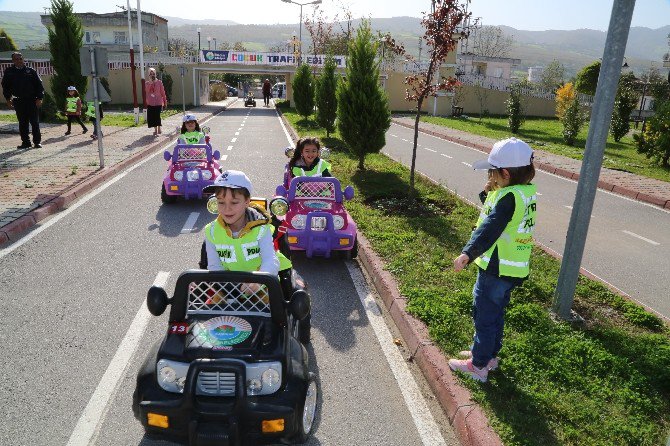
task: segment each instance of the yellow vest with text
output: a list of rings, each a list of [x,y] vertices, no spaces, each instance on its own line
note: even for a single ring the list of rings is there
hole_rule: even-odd
[[[69,95],[66,99],[67,102],[66,107],[66,112],[68,112],[73,113],[77,111],[77,102],[79,101],[79,97],[69,97]]]
[[[258,271],[262,262],[259,242],[268,230],[272,235],[273,227],[269,224],[260,224],[243,233],[241,237],[233,238],[226,229],[221,225],[217,219],[206,226],[205,231],[206,237],[215,247],[224,270],[248,272]],[[284,270],[292,267],[291,261],[282,254],[282,253],[275,251],[280,263],[279,270]]]
[[[501,235],[490,248],[473,262],[486,271],[493,252],[497,247],[499,262],[499,275],[503,276],[525,278],[529,273],[529,261],[532,248],[533,233],[536,220],[536,186],[532,184],[510,186],[489,192],[485,201],[476,226],[479,227],[498,202],[509,193],[513,194],[515,201],[515,207],[514,214]]]
[[[301,176],[308,176],[321,177],[323,172],[326,170],[330,171],[331,167],[330,163],[322,159],[320,159],[318,164],[312,169],[306,172],[303,167],[295,166],[291,169],[294,177]]]
[[[179,136],[179,141],[186,144],[199,144],[202,139],[204,143],[205,136],[203,132],[196,131],[194,132],[185,132]]]

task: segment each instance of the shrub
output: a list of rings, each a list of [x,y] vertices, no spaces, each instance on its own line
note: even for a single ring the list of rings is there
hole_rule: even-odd
[[[296,110],[301,116],[306,117],[312,114],[314,109],[314,92],[315,88],[314,84],[314,80],[310,70],[309,66],[305,64],[301,64],[297,70],[292,85],[294,102]]]
[[[209,101],[221,101],[227,98],[227,87],[223,84],[215,84],[210,86]]]
[[[53,98],[50,94],[45,92],[41,108],[40,107],[39,113],[40,121],[48,122],[52,122],[57,120],[57,116],[58,110],[57,106]]]
[[[578,135],[586,119],[586,115],[582,109],[577,96],[575,96],[568,106],[560,120],[563,126],[563,136],[564,140],[569,146],[573,146]]]
[[[574,86],[570,81],[561,87],[556,91],[556,115],[560,120],[564,116],[565,112],[574,99],[577,97],[577,92]]]
[[[610,127],[610,132],[616,142],[618,142],[627,134],[630,129],[630,114],[636,107],[638,99],[638,95],[634,87],[635,76],[631,73],[630,74],[621,75],[615,101]]]
[[[337,99],[336,94],[338,81],[338,77],[335,72],[336,66],[335,62],[331,55],[327,55],[326,62],[323,71],[317,82],[315,100],[317,107],[316,120],[319,125],[326,129],[326,136],[329,137],[331,132],[335,131],[335,122],[337,110]]]
[[[641,134],[635,134],[633,137],[637,146],[637,151],[646,155],[647,158],[654,160],[654,162],[659,163],[664,167],[670,167],[669,161],[670,159],[670,101],[665,101],[655,106],[656,111],[655,115],[647,121]]]
[[[576,76],[575,87],[579,93],[594,95],[597,87],[598,79],[601,66],[601,61],[596,61],[591,64],[581,69]]]
[[[513,134],[517,134],[523,122],[523,107],[521,101],[521,85],[515,82],[510,89],[510,96],[506,101],[506,105],[508,116],[508,123],[511,131]]]

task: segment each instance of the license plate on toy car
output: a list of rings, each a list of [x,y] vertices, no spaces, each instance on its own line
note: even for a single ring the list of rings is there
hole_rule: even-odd
[[[311,220],[311,229],[317,231],[324,231],[326,228],[327,222],[326,217],[313,217]]]

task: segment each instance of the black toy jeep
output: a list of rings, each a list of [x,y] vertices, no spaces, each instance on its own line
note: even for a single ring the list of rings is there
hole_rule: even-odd
[[[158,316],[171,304],[168,332],[164,339],[153,347],[138,374],[136,389],[133,396],[133,412],[148,433],[161,435],[193,445],[236,445],[278,443],[304,443],[312,430],[317,408],[318,386],[315,376],[308,371],[308,353],[300,341],[300,322],[310,315],[310,303],[308,293],[297,283],[289,300],[284,299],[278,279],[270,274],[191,270],[181,274],[177,281],[174,296],[169,300],[164,288],[154,286],[148,291],[147,304],[151,314]]]

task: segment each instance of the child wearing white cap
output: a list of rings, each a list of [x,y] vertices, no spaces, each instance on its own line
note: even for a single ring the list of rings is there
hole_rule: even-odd
[[[529,260],[532,248],[532,239],[536,218],[536,186],[530,183],[534,177],[533,152],[528,144],[515,138],[509,138],[495,143],[487,159],[473,163],[474,170],[488,170],[488,180],[480,196],[483,206],[471,238],[454,261],[454,271],[460,271],[471,262],[478,266],[478,275],[473,291],[473,315],[475,330],[471,349],[460,353],[467,359],[451,359],[448,364],[453,370],[457,370],[480,382],[487,382],[488,372],[498,367],[498,354],[502,346],[505,308],[509,302],[512,290],[527,278],[529,271]]]
[[[69,135],[71,132],[71,125],[73,121],[77,121],[82,128],[82,134],[87,133],[88,129],[81,120],[82,102],[79,96],[79,94],[75,86],[70,86],[67,88],[66,105],[65,113],[67,117],[67,130],[65,135]]]
[[[192,114],[185,114],[182,119],[183,123],[181,129],[181,133],[178,139],[178,143],[185,144],[205,144],[205,134],[201,130],[197,120],[196,116]]]

